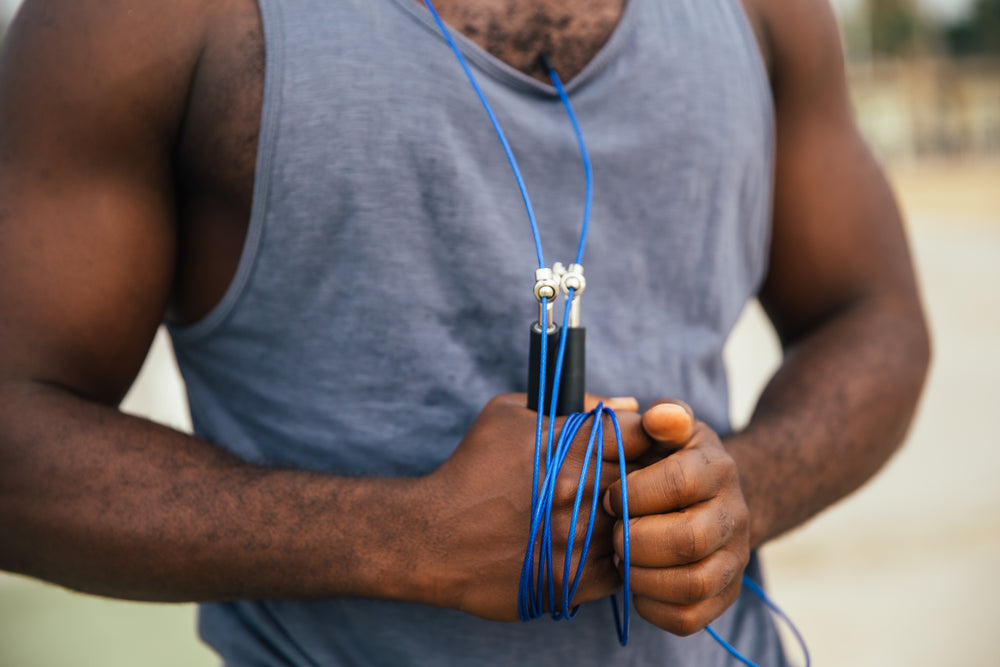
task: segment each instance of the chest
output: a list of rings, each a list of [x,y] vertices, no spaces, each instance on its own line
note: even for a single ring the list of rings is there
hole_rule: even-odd
[[[622,16],[626,0],[575,0],[569,3],[562,0],[435,0],[435,7],[446,22],[493,56],[524,73],[547,82],[544,70],[539,63],[539,55],[543,52],[550,56],[563,79],[569,80],[583,69],[594,57],[613,33]],[[412,0],[422,5],[424,0]]]
[[[282,116],[287,119],[287,136],[300,136],[305,128],[326,128],[279,161],[289,170],[315,156],[318,164],[305,170],[311,174],[333,169],[329,182],[317,190],[330,193],[330,184],[351,183],[366,171],[357,165],[379,166],[381,157],[393,155],[392,164],[407,160],[419,165],[436,159],[435,147],[449,145],[444,139],[421,140],[423,128],[452,126],[454,118],[433,115],[433,110],[475,105],[462,80],[451,87],[439,88],[441,77],[454,75],[455,65],[450,57],[422,58],[400,45],[400,26],[406,26],[413,44],[429,43],[418,22],[397,20],[387,27],[387,17],[399,18],[398,8],[410,4],[417,15],[423,11],[422,0],[388,0],[370,5],[360,0],[332,6],[318,0],[262,1],[264,22],[255,0],[231,0],[238,9],[210,41],[192,86],[185,129],[177,150],[178,198],[182,241],[175,298],[179,321],[194,321],[205,315],[223,296],[237,270],[251,212],[267,58],[274,58],[284,76],[284,87],[275,99],[283,99]],[[621,23],[626,0],[575,0],[572,4],[553,0],[436,0],[435,6],[446,22],[495,58],[528,75],[548,81],[537,59],[543,51],[551,57],[564,81],[570,80],[592,61]],[[689,102],[689,96],[674,94],[656,107],[690,140],[690,129],[678,121],[684,113],[705,114]],[[268,7],[285,7],[284,30],[299,37],[276,43],[265,38]],[[657,43],[676,44],[692,28],[680,25],[681,13],[652,30]],[[628,140],[631,121],[619,117],[606,135]],[[516,98],[508,125],[538,123],[519,112],[524,99]],[[547,168],[559,160],[578,161],[574,144],[562,155],[543,161]],[[597,115],[605,120],[629,111],[631,105],[622,103]],[[472,143],[474,148],[494,145],[486,123],[479,124],[485,134]],[[689,70],[663,72],[660,81],[687,80]],[[682,49],[675,57],[656,58],[667,63],[691,60]],[[747,83],[749,76],[736,76],[726,90]],[[433,104],[416,103],[434,86]],[[733,49],[733,34],[718,41],[723,49]],[[396,71],[387,84],[372,72]],[[556,127],[551,131],[561,133],[566,119],[555,113]],[[403,118],[383,116],[396,109],[408,109]],[[372,174],[369,183],[385,183],[382,172]],[[688,37],[688,48],[707,40],[703,37]],[[429,80],[422,78],[427,68],[441,72]],[[457,95],[456,104],[444,104],[444,96]],[[648,143],[647,135],[635,139],[637,147]],[[705,97],[708,110],[722,107]],[[345,23],[343,15],[351,15],[359,25]],[[356,146],[344,139],[359,136]],[[661,37],[662,30],[679,32]],[[630,71],[636,76],[645,66]]]

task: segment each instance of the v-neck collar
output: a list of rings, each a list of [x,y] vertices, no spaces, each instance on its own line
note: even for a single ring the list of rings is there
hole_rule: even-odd
[[[475,64],[480,70],[504,84],[516,89],[557,97],[556,89],[550,84],[542,82],[526,74],[490,53],[458,30],[449,25],[450,31],[457,45],[469,62]],[[568,94],[582,87],[616,57],[628,40],[637,14],[636,5],[643,0],[627,0],[621,16],[610,37],[593,57],[564,87]],[[396,4],[431,31],[442,42],[446,41],[430,13],[422,3],[415,0],[392,0]]]

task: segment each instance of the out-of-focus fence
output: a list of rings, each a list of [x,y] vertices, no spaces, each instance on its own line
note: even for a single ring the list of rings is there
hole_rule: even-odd
[[[881,158],[895,162],[904,162],[927,157],[951,156],[1000,155],[1000,59],[966,59],[918,58],[903,60],[879,60],[862,63],[852,63],[849,67],[849,79],[859,124]]]

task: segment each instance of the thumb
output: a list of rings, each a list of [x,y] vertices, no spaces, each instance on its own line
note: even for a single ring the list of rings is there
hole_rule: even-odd
[[[648,437],[660,444],[672,449],[681,448],[690,441],[694,433],[695,421],[692,409],[682,401],[674,399],[660,399],[641,416],[641,425]],[[620,516],[622,505],[620,481],[615,481],[605,492],[602,502],[605,511],[612,516]]]
[[[693,435],[695,421],[693,412],[687,404],[681,401],[673,399],[660,399],[642,415],[642,425],[648,435],[654,440],[662,444],[682,446],[688,442]]]

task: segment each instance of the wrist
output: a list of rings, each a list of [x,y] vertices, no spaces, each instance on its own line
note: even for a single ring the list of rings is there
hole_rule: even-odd
[[[363,536],[356,544],[357,553],[348,560],[355,565],[348,574],[351,579],[349,595],[438,606],[454,606],[451,593],[457,586],[453,581],[455,569],[447,566],[446,559],[448,552],[440,531],[436,529],[440,495],[433,475],[412,478],[372,479],[361,503],[371,509],[357,514],[351,529]],[[335,578],[345,573],[335,573]]]
[[[410,537],[407,546],[401,553],[404,562],[400,571],[407,601],[438,607],[462,609],[462,592],[466,583],[463,579],[465,571],[461,563],[451,561],[460,550],[460,545],[452,543],[449,538],[455,536],[457,528],[449,517],[454,517],[456,508],[448,502],[454,498],[454,489],[441,479],[441,469],[433,473],[409,480],[410,484],[406,506],[401,508]]]
[[[771,523],[772,511],[771,505],[767,502],[766,471],[760,469],[761,448],[756,442],[751,430],[732,434],[723,440],[723,445],[737,465],[742,493],[749,512],[750,548],[756,549],[763,545],[772,535]]]

